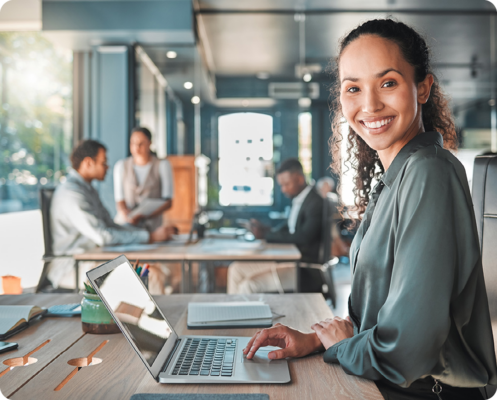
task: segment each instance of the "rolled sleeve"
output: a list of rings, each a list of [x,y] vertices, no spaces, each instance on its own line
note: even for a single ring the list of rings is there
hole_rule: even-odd
[[[123,184],[124,168],[124,164],[123,160],[120,160],[115,164],[113,172],[114,190],[114,195],[115,201],[116,203],[124,200],[124,189]]]
[[[172,199],[174,195],[174,186],[172,168],[168,160],[161,160],[159,167],[159,173],[161,181],[162,192],[161,195],[163,199]]]

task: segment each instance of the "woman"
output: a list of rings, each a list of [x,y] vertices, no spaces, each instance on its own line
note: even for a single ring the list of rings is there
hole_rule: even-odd
[[[133,129],[130,139],[130,147],[131,157],[117,162],[114,168],[114,192],[118,215],[117,220],[121,223],[128,223],[142,227],[150,231],[154,230],[162,224],[162,213],[172,206],[173,188],[173,181],[171,167],[167,160],[159,160],[150,150],[152,136],[148,128],[138,127]],[[145,198],[162,199],[166,202],[149,216],[138,214],[130,217],[131,211],[139,205]]]
[[[269,358],[299,357],[325,349],[324,362],[339,363],[347,373],[374,380],[385,399],[481,399],[483,386],[497,384],[495,354],[471,197],[463,167],[447,149],[456,149],[456,136],[448,105],[430,68],[429,52],[425,42],[415,31],[402,23],[389,20],[372,20],[351,31],[341,42],[335,83],[338,95],[334,108],[333,140],[334,172],[339,172],[340,119],[344,117],[349,124],[348,143],[348,160],[355,158],[355,189],[358,210],[362,221],[351,247],[352,286],[347,319],[336,318],[316,323],[311,327],[314,332],[308,334],[280,325],[259,332],[252,338],[244,352],[250,359],[260,346],[275,345],[283,348],[269,353]],[[371,191],[372,178],[380,180]]]

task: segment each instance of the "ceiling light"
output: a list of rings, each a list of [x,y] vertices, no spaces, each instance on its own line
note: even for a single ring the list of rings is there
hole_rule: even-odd
[[[306,82],[310,82],[312,79],[312,75],[309,73],[305,73],[303,76],[303,80]]]
[[[256,74],[256,76],[257,78],[263,80],[269,79],[270,75],[267,71],[261,71]]]
[[[177,53],[174,51],[169,51],[166,53],[166,57],[172,59],[173,59],[177,57]]]
[[[191,98],[191,102],[194,104],[198,104],[200,103],[200,99],[199,96],[194,96]]]
[[[192,89],[193,85],[193,83],[188,81],[186,82],[185,82],[183,86],[184,86],[185,89]]]
[[[299,98],[298,102],[299,106],[303,108],[307,108],[310,107],[311,103],[312,103],[311,99],[307,97],[302,97],[304,98]]]

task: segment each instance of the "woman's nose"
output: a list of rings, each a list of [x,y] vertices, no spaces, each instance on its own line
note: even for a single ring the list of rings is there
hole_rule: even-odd
[[[365,113],[373,114],[381,110],[384,106],[382,102],[377,93],[373,90],[366,90],[368,91],[364,91],[362,110]]]

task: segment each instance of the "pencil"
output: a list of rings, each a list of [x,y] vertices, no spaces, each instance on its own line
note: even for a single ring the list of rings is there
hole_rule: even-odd
[[[137,268],[137,265],[138,267],[139,260],[137,259],[134,264],[133,267],[133,268],[136,272]]]

